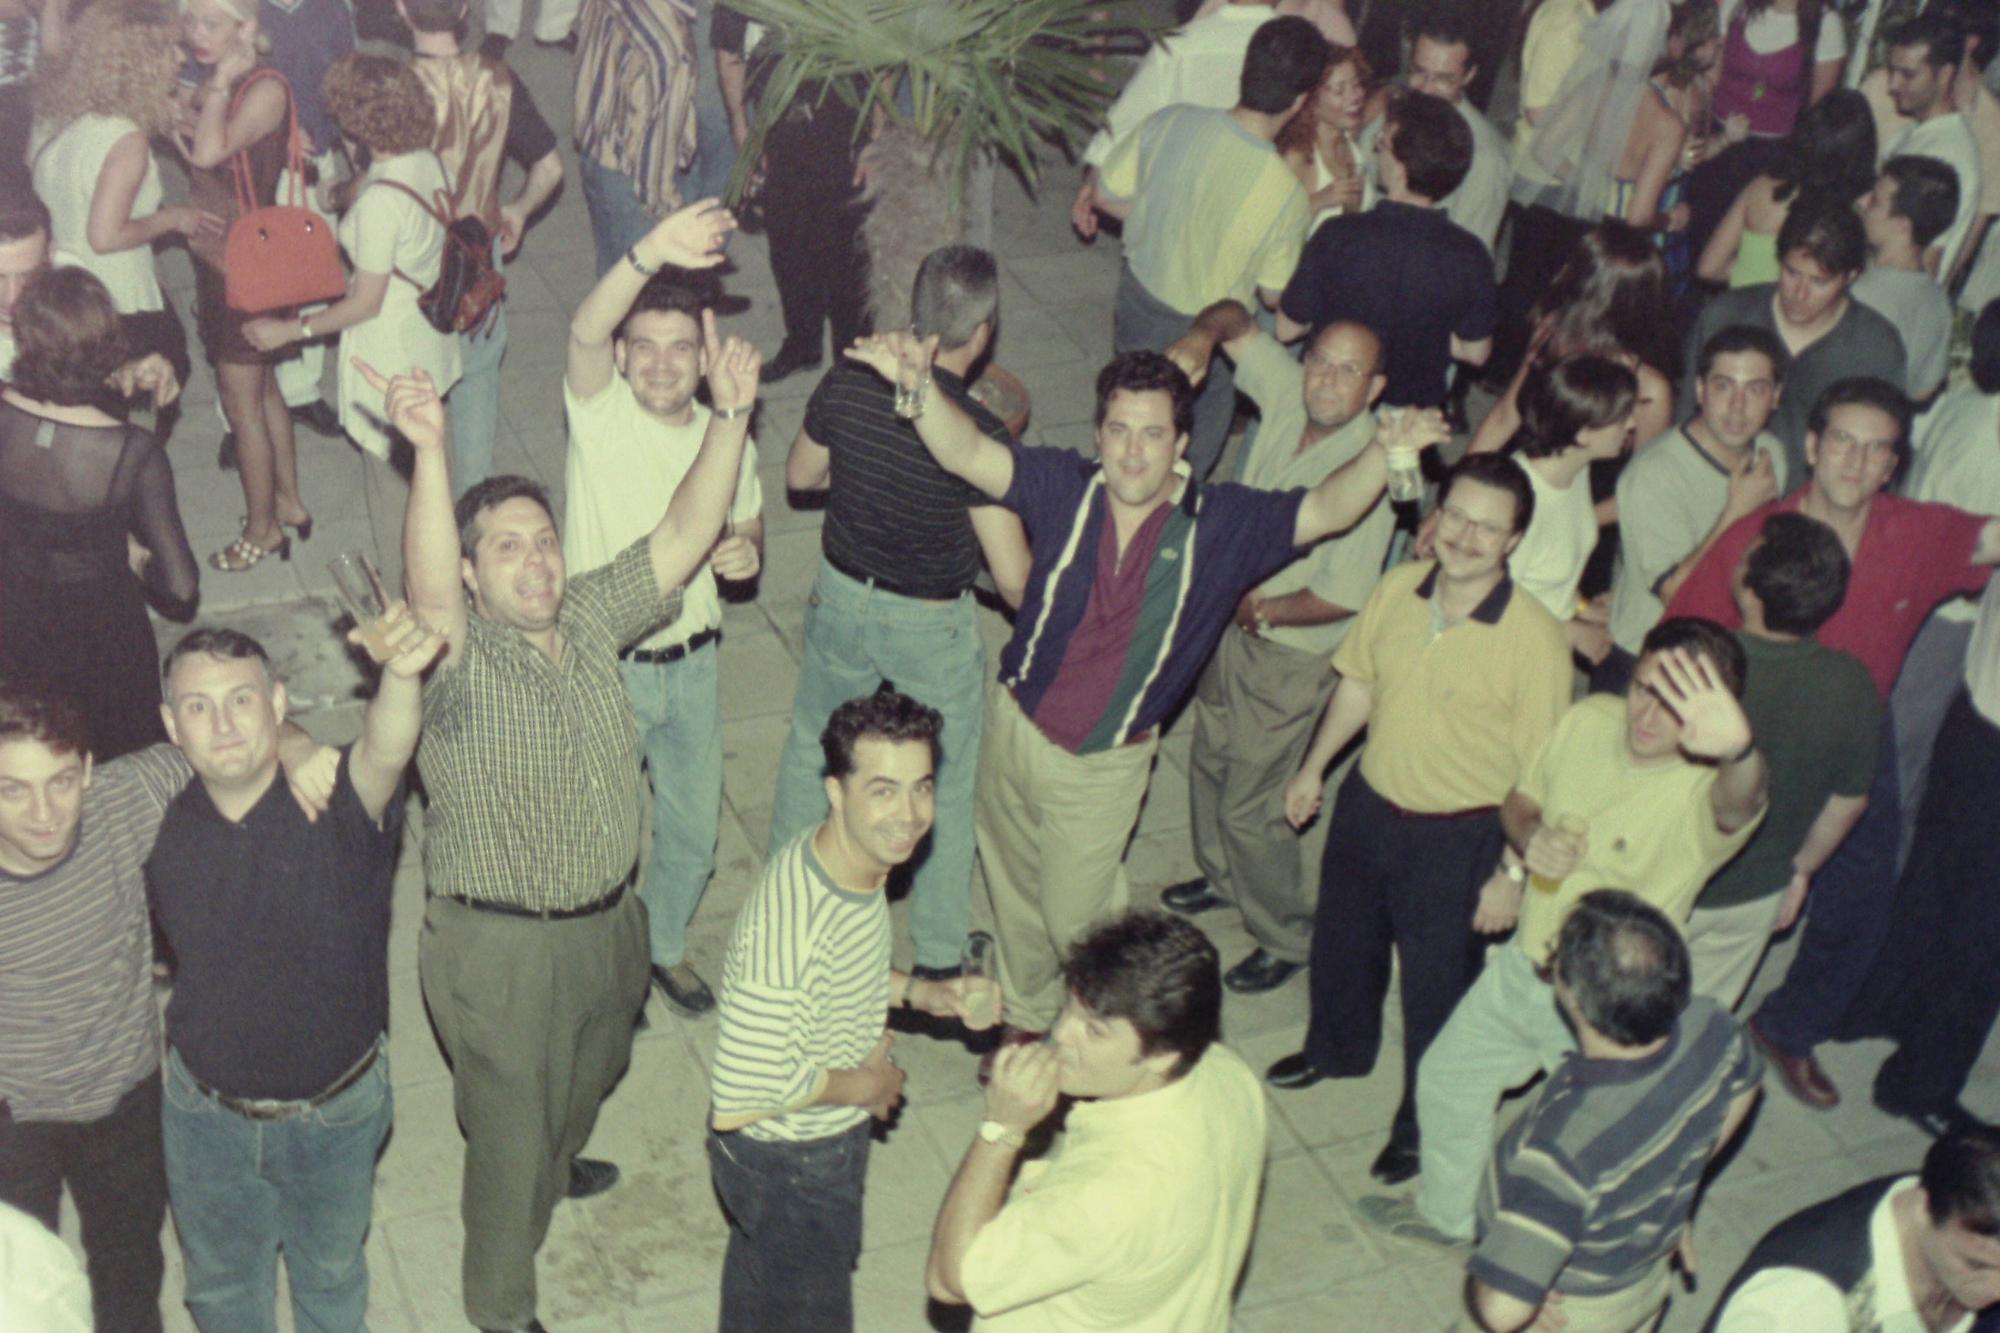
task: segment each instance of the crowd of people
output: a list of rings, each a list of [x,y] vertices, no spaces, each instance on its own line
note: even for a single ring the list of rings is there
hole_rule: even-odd
[[[722,1329],[851,1329],[869,1146],[903,1099],[897,1035],[981,1049],[982,1117],[937,1213],[926,1293],[997,1328],[1224,1329],[1257,1221],[1270,1098],[1369,1073],[1399,1031],[1401,1090],[1357,1211],[1372,1229],[1464,1260],[1466,1328],[1631,1333],[1661,1320],[1710,1173],[1751,1120],[1767,1073],[1808,1108],[1840,1103],[1824,1043],[1890,1037],[1871,1100],[1935,1139],[1911,1171],[1859,1183],[1772,1228],[1722,1290],[1709,1326],[1722,1332],[2000,1328],[2000,1133],[1960,1101],[2000,1007],[2000,860],[1985,822],[2000,774],[2000,299],[2000,106],[1986,84],[2000,12],[1981,0],[1541,0],[1536,4],[1209,0],[1139,60],[1086,150],[1069,221],[1085,243],[1116,229],[1123,255],[1089,453],[1025,443],[973,391],[1002,333],[997,256],[959,243],[923,258],[904,319],[868,316],[857,112],[835,97],[775,117],[754,172],[785,329],[769,359],[717,317],[732,214],[716,202],[786,38],[722,4],[544,3],[534,36],[574,53],[572,136],[599,276],[568,323],[564,512],[534,479],[494,472],[507,264],[567,173],[557,135],[505,61],[519,0],[490,0],[476,48],[466,0],[394,0],[394,19],[335,0],[0,0],[0,1171],[0,1323],[15,1329],[158,1329],[169,1211],[194,1321],[204,1331],[273,1328],[280,1256],[299,1328],[364,1328],[375,1167],[394,1117],[387,1034],[390,894],[410,799],[422,802],[420,978],[464,1140],[462,1309],[478,1329],[539,1330],[536,1261],[558,1204],[616,1188],[619,1167],[583,1154],[650,998],[716,1028],[705,1145],[727,1238]],[[324,747],[296,724],[269,652],[236,628],[192,628],[160,658],[152,617],[193,621],[202,583],[168,466],[190,346],[153,261],[169,239],[194,256],[196,319],[246,517],[207,566],[227,578],[311,538],[294,425],[342,437],[408,479],[399,587],[348,636],[378,675],[353,744]],[[826,511],[764,863],[711,979],[688,959],[687,929],[715,869],[724,780],[718,653],[724,596],[754,596],[765,540],[753,421],[764,384],[819,374],[783,463],[787,490]],[[1125,862],[1165,732],[1187,729],[1193,878],[1136,908]],[[1258,1075],[1222,1039],[1224,996],[1271,993],[1306,973],[1303,1043]],[[1500,65],[1519,63],[1520,115],[1510,142],[1482,112]],[[1237,912],[1255,947],[1227,965],[1195,917]],[[1798,937],[1783,979],[1744,1012],[1773,937]],[[82,1272],[52,1235],[66,1189],[81,1223]],[[1011,621],[997,665],[987,663],[981,601]],[[356,20],[397,34],[401,55],[356,50]],[[907,970],[886,900],[908,884]],[[1326,818],[1316,884],[1298,834]]]

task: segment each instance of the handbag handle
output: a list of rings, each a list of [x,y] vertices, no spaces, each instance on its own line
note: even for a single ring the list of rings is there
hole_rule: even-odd
[[[290,179],[287,202],[294,207],[303,207],[303,141],[297,115],[296,102],[289,83],[281,73],[267,66],[258,66],[245,76],[233,93],[226,121],[233,118],[252,84],[264,77],[277,79],[285,90],[288,125],[287,164]],[[258,207],[252,186],[248,145],[230,158],[240,213],[246,214]]]

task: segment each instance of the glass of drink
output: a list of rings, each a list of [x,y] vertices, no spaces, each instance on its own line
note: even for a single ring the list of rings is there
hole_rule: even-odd
[[[1556,832],[1570,839],[1580,841],[1587,832],[1587,823],[1577,816],[1565,814],[1556,817],[1551,823]],[[1564,881],[1564,877],[1550,877],[1534,873],[1531,877],[1531,886],[1539,893],[1554,894]]]
[[[999,1020],[997,973],[997,945],[992,935],[982,930],[969,933],[961,955],[961,972],[965,996],[964,1023],[969,1030],[978,1031],[990,1028]]]
[[[391,653],[386,637],[385,619],[389,600],[379,572],[366,554],[350,550],[334,557],[329,565],[341,603],[354,620],[364,645],[378,661],[387,659]]]
[[[921,407],[925,389],[925,382],[921,379],[913,386],[905,386],[899,374],[894,383],[894,398],[893,409],[896,416],[901,419],[908,420],[915,418]]]
[[[1388,466],[1387,489],[1390,500],[1397,503],[1406,503],[1418,500],[1424,492],[1420,461],[1420,449],[1415,447],[1390,446],[1384,443]],[[1384,407],[1377,410],[1378,430],[1385,433],[1396,426],[1408,409],[1403,407]]]

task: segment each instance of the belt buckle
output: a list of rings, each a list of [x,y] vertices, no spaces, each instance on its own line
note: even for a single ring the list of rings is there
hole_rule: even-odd
[[[250,1118],[261,1120],[276,1121],[300,1117],[311,1109],[307,1102],[292,1100],[264,1099],[233,1099],[241,1113]]]

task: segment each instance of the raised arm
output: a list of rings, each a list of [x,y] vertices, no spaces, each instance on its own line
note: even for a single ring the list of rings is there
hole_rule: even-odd
[[[996,1056],[985,1098],[985,1120],[1002,1125],[1008,1133],[996,1141],[975,1136],[949,1187],[937,1218],[926,1274],[927,1291],[937,1301],[953,1304],[968,1303],[963,1284],[963,1261],[978,1233],[1000,1213],[1026,1135],[1051,1113],[1058,1098],[1056,1059],[1050,1047],[1034,1045],[1003,1048]]]
[[[1233,299],[1225,299],[1209,305],[1199,313],[1189,331],[1167,348],[1164,354],[1187,374],[1191,384],[1198,386],[1205,378],[1214,352],[1220,349],[1234,362],[1263,334],[1253,315],[1242,303]]]
[[[1704,654],[1671,648],[1659,654],[1661,698],[1681,720],[1681,748],[1691,757],[1716,763],[1719,772],[1710,792],[1711,809],[1717,829],[1731,835],[1752,822],[1764,809],[1769,771],[1739,701],[1721,681],[1720,674]]]
[[[407,602],[417,618],[447,640],[444,661],[449,662],[463,642],[468,614],[461,573],[462,557],[448,463],[448,422],[444,405],[428,373],[421,369],[389,379],[358,358],[353,363],[370,387],[384,393],[386,418],[412,444],[414,461],[403,531],[403,553]]]
[[[378,823],[416,749],[422,721],[422,673],[445,647],[444,637],[415,619],[405,601],[392,602],[377,631],[386,651],[378,653],[359,627],[349,633],[349,640],[364,647],[383,669],[376,693],[365,709],[361,736],[349,755],[350,777],[364,808]]]
[[[288,115],[288,93],[281,79],[259,78],[244,92],[240,104],[231,115],[232,90],[238,78],[247,74],[255,65],[255,54],[245,43],[236,42],[225,52],[206,86],[198,93],[200,104],[191,141],[184,147],[189,164],[203,168],[214,167],[281,126]]]
[[[689,269],[713,267],[722,261],[724,241],[736,225],[735,217],[712,198],[689,205],[661,220],[600,278],[572,316],[565,375],[569,390],[579,398],[590,398],[603,389],[614,373],[613,338],[651,272],[665,264]]]
[[[842,354],[874,371],[888,381],[919,395],[920,408],[912,422],[920,439],[940,467],[964,480],[997,502],[1012,487],[1014,459],[1011,449],[982,432],[969,415],[944,394],[930,392],[930,370],[939,340],[937,334],[920,340],[913,332],[900,330],[860,338]]]
[[[705,361],[712,408],[700,450],[649,539],[655,577],[662,595],[680,586],[710,554],[722,532],[735,495],[761,371],[761,355],[748,342],[733,334],[725,343],[718,338],[712,311],[704,309],[702,316]]]
[[[1379,430],[1373,441],[1352,459],[1307,492],[1296,518],[1294,541],[1299,546],[1308,546],[1357,524],[1379,500],[1387,480],[1388,451],[1417,450],[1449,440],[1451,434],[1439,410],[1407,408]]]

